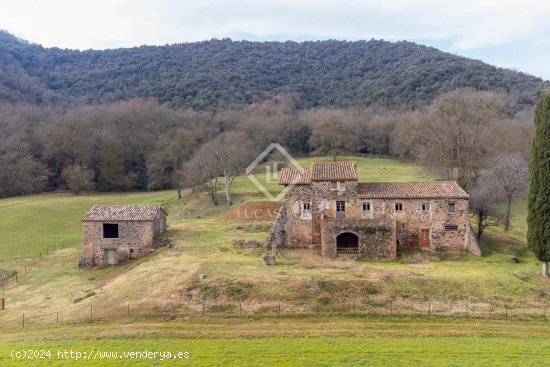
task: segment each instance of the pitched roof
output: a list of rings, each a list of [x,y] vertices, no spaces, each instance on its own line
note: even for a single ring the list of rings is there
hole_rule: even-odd
[[[422,198],[429,199],[445,198],[464,199],[468,199],[469,195],[454,181],[437,181],[433,182],[380,182],[358,183],[358,194],[359,198],[402,199]]]
[[[315,181],[328,180],[357,180],[356,162],[350,161],[346,161],[342,162],[317,162],[313,163],[311,176],[311,180]]]
[[[311,184],[311,169],[286,168],[282,168],[279,177],[279,184],[283,185],[294,184]]]
[[[83,221],[149,221],[154,220],[160,209],[166,214],[166,212],[162,209],[160,205],[102,205],[100,206],[93,206],[86,214],[83,219]]]

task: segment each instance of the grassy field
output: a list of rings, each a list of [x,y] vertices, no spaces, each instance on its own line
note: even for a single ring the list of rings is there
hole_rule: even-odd
[[[50,328],[19,329],[8,335],[0,335],[0,365],[5,366],[28,365],[29,361],[10,358],[12,350],[20,351],[41,349],[51,351],[51,359],[42,360],[42,365],[72,366],[77,365],[125,366],[136,365],[179,365],[210,366],[214,365],[249,366],[385,366],[389,363],[401,366],[537,366],[544,365],[550,356],[550,344],[548,323],[507,321],[388,317],[331,317],[327,318],[275,318],[227,320],[206,319],[181,322],[141,322],[109,324],[95,323],[83,326],[67,325]],[[125,352],[145,352],[189,352],[189,358],[181,360],[139,359],[119,358]],[[58,357],[57,350],[92,354],[91,360],[62,359]],[[100,352],[118,352],[116,358],[102,360]]]
[[[18,284],[10,283],[0,297],[6,299],[7,310],[0,311],[0,324],[18,325],[23,311],[27,316],[77,312],[94,307],[106,307],[129,304],[135,305],[206,302],[218,303],[243,301],[261,307],[262,303],[275,300],[288,303],[317,302],[321,299],[328,310],[340,300],[357,299],[368,307],[387,308],[392,302],[411,303],[433,302],[441,307],[452,308],[455,303],[468,302],[479,309],[491,304],[513,308],[533,307],[539,310],[550,298],[550,284],[538,276],[539,264],[525,246],[525,201],[514,202],[511,231],[505,234],[500,227],[488,230],[482,244],[483,258],[467,254],[432,255],[412,252],[402,254],[397,262],[357,261],[350,259],[323,259],[314,251],[283,250],[276,267],[264,267],[259,260],[263,249],[235,249],[232,242],[242,239],[265,241],[271,222],[227,220],[226,215],[235,209],[223,205],[213,206],[206,194],[185,192],[183,200],[177,200],[175,192],[167,192],[75,195],[56,193],[0,200],[0,270],[19,272]],[[7,343],[0,348],[0,359],[10,347],[28,346],[32,339],[48,345],[70,345],[82,349],[112,345],[119,350],[132,347],[165,346],[176,349],[182,342],[180,338],[194,338],[198,341],[185,345],[195,357],[194,365],[235,364],[250,357],[252,350],[281,365],[290,364],[284,353],[294,358],[292,365],[362,364],[366,359],[376,366],[388,360],[402,365],[406,361],[419,365],[500,365],[517,358],[540,365],[540,351],[548,350],[548,323],[534,324],[508,320],[509,325],[537,329],[535,333],[494,333],[494,324],[479,323],[462,329],[471,331],[453,333],[458,327],[455,321],[438,329],[450,331],[424,335],[420,341],[413,338],[419,335],[398,325],[405,324],[423,328],[411,320],[397,319],[388,326],[395,333],[378,334],[361,319],[337,320],[332,327],[343,333],[321,334],[306,326],[302,334],[290,325],[300,325],[299,319],[287,323],[273,322],[267,327],[295,331],[296,340],[287,338],[290,334],[265,333],[260,335],[241,333],[240,326],[222,325],[210,333],[182,334],[167,332],[172,323],[152,329],[164,331],[158,334],[137,323],[117,324],[125,331],[117,334],[108,326],[32,328],[27,331],[0,328],[0,341]],[[150,256],[123,266],[92,269],[78,269],[82,237],[81,218],[93,204],[158,203],[167,207],[169,229],[166,236],[178,246],[159,250]],[[359,178],[363,181],[423,181],[432,179],[418,167],[391,159],[345,157],[358,161]],[[246,177],[238,177],[234,182],[235,208],[244,203],[267,200]],[[203,331],[203,324],[179,322],[177,328],[195,327]],[[455,350],[470,357],[453,364]],[[316,158],[307,158],[298,160],[305,168]],[[198,282],[199,272],[208,275],[205,282]],[[368,333],[350,326],[358,322]],[[48,254],[39,261],[35,259],[48,248]],[[263,323],[251,319],[249,328]],[[511,256],[519,257],[520,263],[509,262]],[[159,337],[167,338],[163,343],[152,341]],[[481,344],[486,354],[475,352]],[[311,324],[324,328],[325,321]],[[17,362],[5,358],[0,364]],[[205,355],[200,353],[205,350],[218,351]],[[277,185],[270,185],[271,190],[281,190]],[[439,352],[429,354],[430,346]],[[87,294],[92,296],[75,303]],[[220,340],[203,340],[212,337]]]

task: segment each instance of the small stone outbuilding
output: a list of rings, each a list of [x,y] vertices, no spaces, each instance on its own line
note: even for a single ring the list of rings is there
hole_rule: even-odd
[[[358,182],[356,162],[315,162],[310,169],[282,168],[278,182],[286,188],[285,200],[267,241],[267,247],[318,248],[322,256],[354,255],[366,259],[394,259],[400,250],[413,249],[440,251],[468,251],[480,256],[480,251],[469,221],[469,196],[455,181],[416,182]]]
[[[83,267],[109,265],[115,265],[147,254],[151,252],[155,237],[166,229],[166,219],[167,213],[158,205],[110,205],[108,206],[94,206],[86,214],[83,219],[83,252],[81,256],[79,265]]]

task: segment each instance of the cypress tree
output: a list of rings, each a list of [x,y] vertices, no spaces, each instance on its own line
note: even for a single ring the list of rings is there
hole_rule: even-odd
[[[550,93],[544,93],[540,98],[537,105],[535,113],[535,133],[531,149],[531,156],[529,168],[528,224],[528,246],[538,259],[543,262],[543,266],[542,273],[544,277],[549,277],[548,264],[550,257]]]

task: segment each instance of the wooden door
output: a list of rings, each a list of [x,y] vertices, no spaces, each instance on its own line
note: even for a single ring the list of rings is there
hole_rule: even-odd
[[[115,265],[115,251],[113,250],[108,250],[108,265]]]
[[[430,246],[430,230],[428,229],[421,229],[421,248],[426,248]]]

